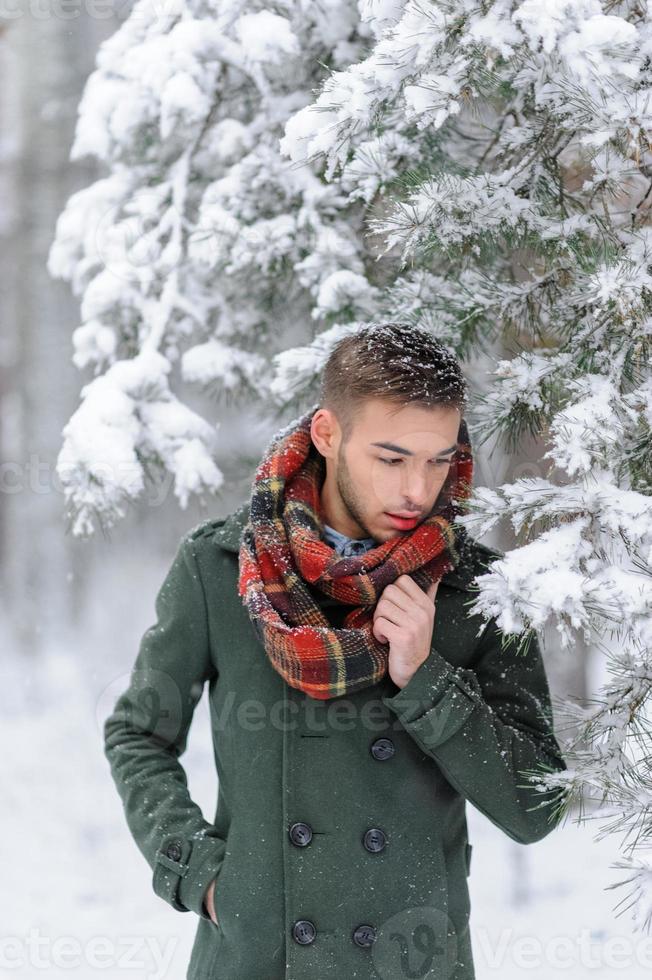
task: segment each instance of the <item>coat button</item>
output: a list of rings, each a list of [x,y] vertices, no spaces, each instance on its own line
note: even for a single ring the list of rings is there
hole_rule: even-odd
[[[393,742],[390,738],[384,737],[379,737],[371,745],[370,750],[375,759],[382,761],[387,759],[393,756],[395,752],[395,747]]]
[[[316,934],[316,930],[314,924],[309,920],[297,920],[293,926],[293,937],[298,944],[308,944],[314,941]]]
[[[181,857],[182,853],[181,845],[179,841],[174,841],[169,844],[166,850],[166,856],[174,861],[179,861]]]
[[[382,830],[378,828],[372,828],[367,830],[363,838],[364,847],[369,851],[374,853],[382,851],[386,844],[386,836]]]
[[[368,924],[360,924],[354,931],[352,937],[354,943],[362,947],[370,947],[376,939],[376,931],[374,927]]]
[[[289,829],[289,835],[292,842],[297,846],[303,847],[308,845],[312,839],[312,831],[311,826],[303,822],[295,822]]]

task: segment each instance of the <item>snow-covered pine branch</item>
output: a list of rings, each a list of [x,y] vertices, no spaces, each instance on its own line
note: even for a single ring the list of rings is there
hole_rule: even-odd
[[[342,0],[327,6],[288,0],[267,11],[254,2],[208,2],[139,0],[119,30],[102,44],[82,98],[71,159],[92,155],[108,168],[108,175],[72,195],[58,221],[47,265],[51,274],[69,281],[81,304],[81,323],[73,333],[75,365],[94,374],[83,390],[83,402],[66,428],[58,469],[74,534],[91,534],[99,523],[110,527],[144,492],[146,480],[171,474],[180,505],[185,506],[190,494],[215,494],[224,479],[215,461],[215,428],[179,402],[170,389],[177,379],[199,386],[212,398],[263,402],[271,397],[269,356],[284,349],[287,334],[310,343],[316,330],[374,314],[377,292],[366,276],[369,250],[362,234],[365,201],[353,207],[345,194],[307,167],[295,167],[278,152],[286,118],[309,101],[327,66],[343,67],[359,59],[370,32],[360,21],[356,7]],[[132,386],[125,404],[124,371],[153,369],[152,385]],[[129,476],[112,468],[128,459]]]
[[[224,479],[211,455],[217,441],[217,430],[177,399],[168,386],[169,361],[158,352],[146,348],[131,359],[116,361],[108,370],[82,389],[82,403],[64,428],[64,444],[59,455],[58,468],[68,496],[75,501],[73,532],[78,535],[92,534],[95,522],[103,526],[125,516],[127,504],[133,503],[145,490],[144,475],[163,478],[167,472],[174,477],[174,492],[184,508],[190,495],[218,491]],[[154,468],[156,473],[148,473],[148,468]]]

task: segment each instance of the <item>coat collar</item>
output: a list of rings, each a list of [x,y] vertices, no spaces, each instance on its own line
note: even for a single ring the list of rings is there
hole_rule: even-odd
[[[474,580],[475,576],[485,570],[483,563],[479,560],[478,547],[485,551],[490,550],[476,544],[463,528],[456,528],[460,560],[456,568],[446,573],[440,581],[444,584],[463,591],[470,591]],[[223,520],[216,528],[213,539],[222,549],[236,553],[239,551],[241,534],[249,516],[250,500],[242,503]]]

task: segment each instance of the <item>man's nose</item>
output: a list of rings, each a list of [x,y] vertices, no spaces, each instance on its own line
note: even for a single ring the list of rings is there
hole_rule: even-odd
[[[406,501],[410,501],[406,504],[405,509],[412,509],[421,513],[428,502],[429,497],[432,492],[432,486],[433,482],[432,478],[428,479],[427,475],[421,472],[416,471],[405,475],[401,488]]]

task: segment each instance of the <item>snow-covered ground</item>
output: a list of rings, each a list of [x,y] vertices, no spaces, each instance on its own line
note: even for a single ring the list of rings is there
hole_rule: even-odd
[[[78,656],[54,653],[19,670],[13,664],[3,667],[4,788],[3,805],[0,976],[26,978],[49,977],[115,980],[184,980],[196,923],[195,913],[178,913],[153,893],[149,868],[130,837],[103,752],[102,723],[117,693],[127,684],[127,674],[115,675],[133,659],[134,651],[116,650],[114,670],[97,670],[94,656],[82,667]],[[652,938],[633,933],[627,911],[618,918],[613,910],[624,889],[604,890],[623,873],[608,868],[618,856],[615,841],[596,843],[592,840],[599,821],[592,820],[580,826],[572,819],[538,844],[523,846],[514,843],[469,805],[469,834],[474,846],[471,877],[472,937],[478,980],[551,980],[558,977],[648,980],[652,973]],[[198,706],[184,761],[192,793],[207,815],[213,812],[216,789],[211,754],[206,696]]]

